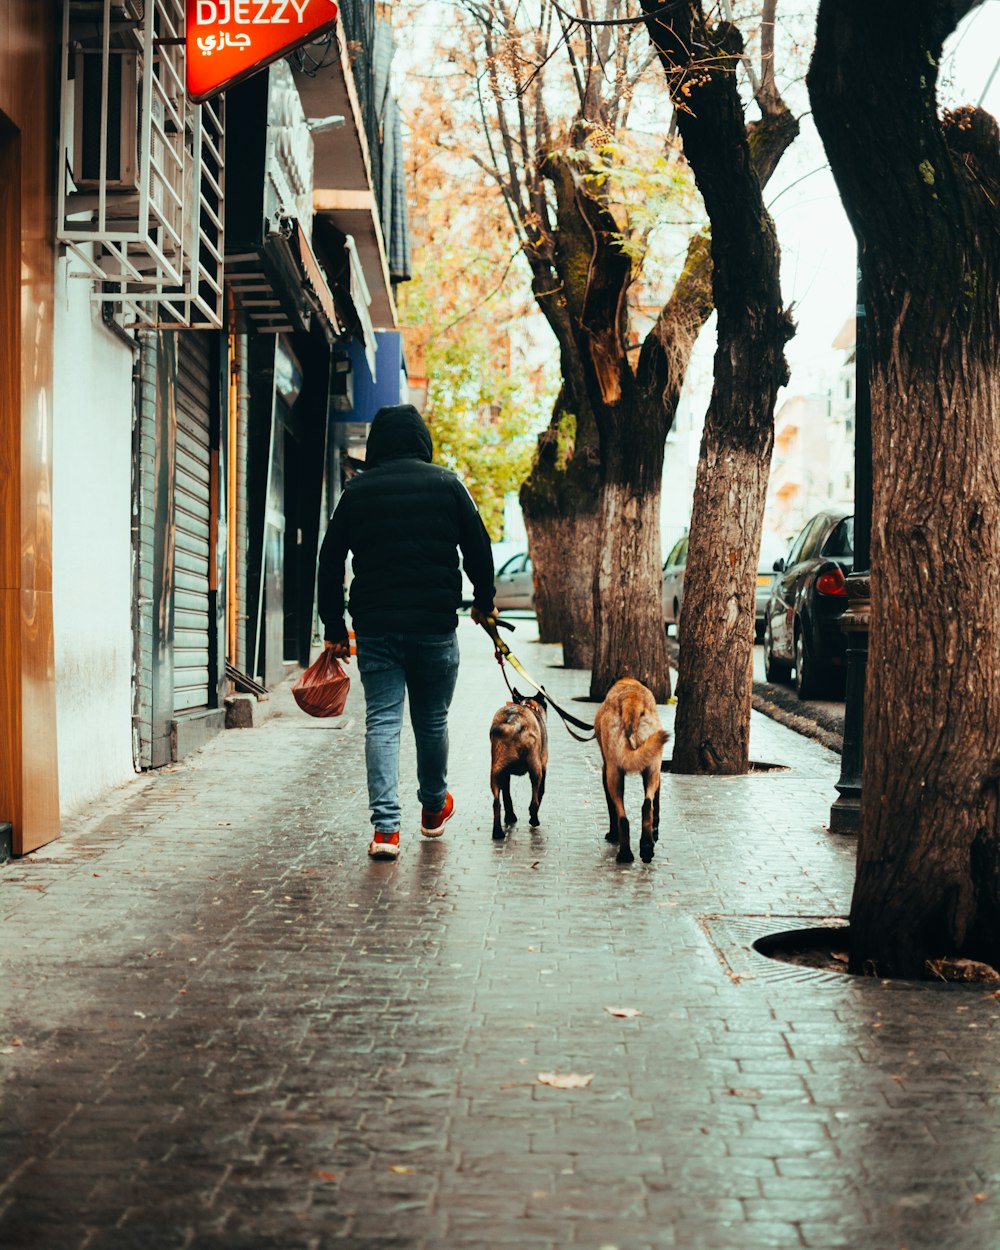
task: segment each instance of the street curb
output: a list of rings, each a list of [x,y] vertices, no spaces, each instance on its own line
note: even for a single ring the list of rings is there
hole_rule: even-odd
[[[816,742],[841,756],[843,749],[843,737],[841,733],[827,727],[810,717],[781,705],[781,694],[770,684],[754,682],[751,700],[753,709],[799,734]],[[667,637],[668,651],[670,665],[676,671],[678,667],[678,647],[675,639]]]
[[[773,692],[770,686],[754,683],[752,698],[752,706],[755,710],[798,733],[815,741],[837,754],[841,756],[843,748],[842,735],[825,728],[810,718],[788,710],[773,702]]]

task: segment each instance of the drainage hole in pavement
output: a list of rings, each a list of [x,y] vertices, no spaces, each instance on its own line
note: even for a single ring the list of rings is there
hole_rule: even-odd
[[[780,932],[762,937],[752,942],[753,949],[768,958],[797,966],[866,977],[870,979],[878,977],[877,972],[849,973],[850,929],[845,923],[840,925],[815,927]],[[894,977],[888,979],[902,985],[966,987],[988,986],[996,996],[1000,982],[1000,970],[978,960],[949,956],[926,961],[926,977],[918,979]]]

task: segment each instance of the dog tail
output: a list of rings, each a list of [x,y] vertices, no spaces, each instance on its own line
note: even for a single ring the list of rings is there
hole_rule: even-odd
[[[633,740],[637,727],[625,728],[625,744],[622,763],[626,772],[641,772],[657,758],[661,758],[663,749],[669,737],[669,733],[661,728],[652,732],[642,741],[636,744]]]

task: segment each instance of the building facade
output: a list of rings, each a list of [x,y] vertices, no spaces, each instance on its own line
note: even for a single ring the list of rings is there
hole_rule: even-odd
[[[0,33],[0,359],[17,367],[0,369],[0,654],[0,737],[0,852],[24,853],[58,836],[60,817],[142,770],[180,758],[223,728],[236,700],[260,696],[308,659],[315,640],[314,570],[328,511],[338,493],[344,430],[364,432],[377,402],[399,402],[406,381],[393,291],[410,274],[398,122],[390,81],[392,30],[364,0],[342,5],[335,30],[208,101],[194,104],[185,91],[184,0],[11,0]]]

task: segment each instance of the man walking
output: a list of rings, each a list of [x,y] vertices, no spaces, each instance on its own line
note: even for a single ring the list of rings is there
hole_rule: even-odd
[[[405,693],[409,694],[410,716],[416,742],[420,831],[425,837],[440,837],[456,806],[447,788],[448,740],[447,716],[458,674],[457,610],[462,602],[458,550],[474,590],[472,618],[478,623],[493,612],[493,559],[488,535],[471,496],[456,474],[432,463],[432,438],[422,418],[412,404],[381,408],[374,417],[367,444],[365,470],[347,484],[331,519],[319,556],[318,611],[324,624],[326,644],[339,657],[349,656],[348,634],[344,620],[344,580],[347,552],[353,552],[353,575],[349,607],[355,631],[358,667],[366,699],[366,767],[373,836],[367,851],[375,859],[395,859],[399,853],[401,811],[398,795],[399,746]]]

